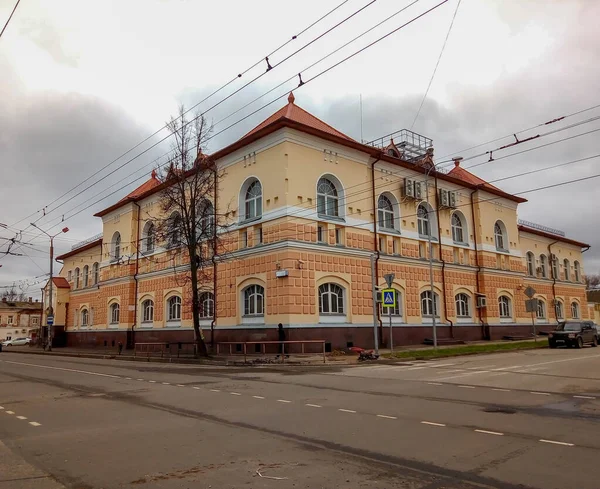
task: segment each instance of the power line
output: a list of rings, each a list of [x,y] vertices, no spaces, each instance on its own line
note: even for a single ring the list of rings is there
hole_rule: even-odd
[[[447,42],[453,26],[459,8],[462,0],[458,0],[452,19],[439,55],[435,66],[431,76],[426,90],[424,94],[414,119],[411,125],[411,131],[414,126],[419,116],[433,81],[446,46]]]
[[[4,26],[1,32],[0,33],[0,38],[1,38],[9,23],[20,2],[20,0],[17,0],[17,1],[13,9]]]

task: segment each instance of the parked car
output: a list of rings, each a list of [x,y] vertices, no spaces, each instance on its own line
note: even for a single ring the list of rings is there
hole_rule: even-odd
[[[21,338],[10,339],[3,342],[2,343],[3,347],[12,346],[20,346],[29,345],[31,342],[31,338],[27,337],[19,337]]]
[[[559,323],[556,329],[548,334],[549,348],[555,348],[558,346],[562,346],[582,348],[585,344],[589,344],[594,347],[598,346],[599,336],[597,327],[590,321],[567,321]]]

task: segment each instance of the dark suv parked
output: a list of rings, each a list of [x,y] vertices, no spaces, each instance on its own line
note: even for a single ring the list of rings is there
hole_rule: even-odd
[[[569,347],[574,346],[578,348],[582,348],[584,344],[590,344],[594,347],[598,346],[598,332],[592,321],[569,321],[560,323],[555,331],[549,333],[548,338],[550,348],[555,348],[562,345]]]

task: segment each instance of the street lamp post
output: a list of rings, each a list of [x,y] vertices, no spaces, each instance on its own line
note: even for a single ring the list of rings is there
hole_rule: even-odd
[[[53,239],[57,236],[63,233],[67,233],[69,231],[68,227],[63,228],[61,231],[53,235],[51,235],[47,232],[39,227],[35,223],[31,223],[31,225],[41,231],[45,234],[50,238],[50,277],[48,297],[48,312],[47,316],[53,316],[53,264],[54,256]],[[53,331],[53,324],[48,324],[48,350],[51,351],[52,349]]]

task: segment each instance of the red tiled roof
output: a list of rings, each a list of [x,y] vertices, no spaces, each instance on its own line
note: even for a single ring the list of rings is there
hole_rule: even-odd
[[[556,241],[574,245],[583,248],[590,248],[590,245],[579,241],[557,235],[523,225],[519,224],[517,229],[522,232],[525,232],[545,237]]]
[[[464,181],[472,185],[479,186],[490,189],[490,188],[498,191],[502,191],[500,189],[490,184],[484,180],[478,177],[460,166],[460,162],[456,161],[455,166],[448,174],[449,175]]]
[[[70,286],[67,280],[63,277],[53,277],[53,282],[56,287],[61,288],[70,288]]]
[[[288,97],[288,104],[273,114],[245,135],[242,139],[251,135],[257,132],[275,122],[281,119],[287,119],[332,135],[352,141],[354,140],[334,128],[298,106],[294,104],[295,98],[291,91]]]
[[[101,217],[111,211],[119,207],[128,202],[134,201],[138,199],[142,196],[161,185],[162,182],[157,178],[156,170],[153,170],[151,174],[151,178],[135,189],[126,196],[120,200],[116,203],[105,209],[93,215],[96,217]]]

